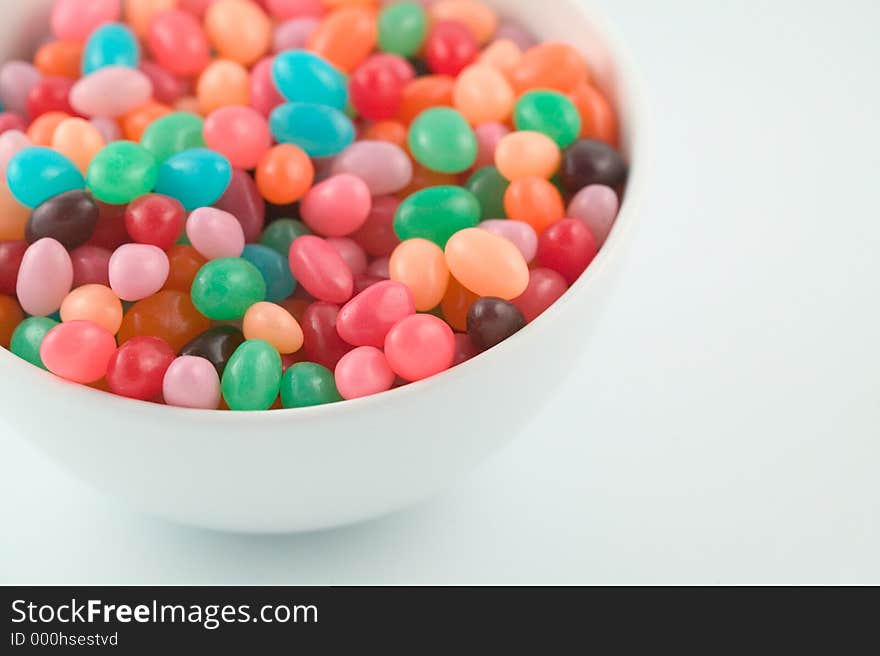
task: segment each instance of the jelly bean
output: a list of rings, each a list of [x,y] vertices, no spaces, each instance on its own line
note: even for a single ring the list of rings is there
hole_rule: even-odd
[[[19,202],[12,193],[4,178],[0,183],[0,240],[18,241],[24,239],[26,224],[30,214],[30,210]]]
[[[379,15],[378,20],[378,43],[380,50],[405,57],[412,57],[419,52],[427,37],[428,21],[425,10],[418,2],[397,2],[385,7]]]
[[[387,334],[398,322],[407,317],[415,314],[416,310],[413,294],[406,285],[392,281],[382,281],[367,288],[346,304],[339,312],[336,322],[336,326],[339,336],[349,344],[356,346],[372,346],[380,348],[384,345]]]
[[[343,400],[337,389],[333,373],[327,368],[317,364],[308,362],[303,362],[292,365],[284,374],[281,385],[281,395],[282,403],[285,408],[303,408],[335,403]]]
[[[120,122],[122,127],[124,138],[130,141],[138,142],[142,139],[143,135],[153,122],[173,113],[172,107],[151,100],[123,116]]]
[[[32,89],[37,86],[43,77],[39,70],[30,63],[21,61],[8,61],[0,69],[0,99],[7,111],[22,115],[27,113],[28,98]]]
[[[114,120],[107,117],[94,117],[89,122],[98,130],[102,137],[105,144],[111,143],[120,139],[121,139],[121,130],[119,124]]]
[[[175,358],[175,353],[165,341],[156,337],[146,336],[131,339],[119,347],[109,361],[106,374],[107,382],[111,391],[119,396],[146,401],[155,399],[162,391],[165,374]]]
[[[266,300],[273,303],[281,302],[292,295],[296,287],[296,281],[291,273],[287,258],[271,248],[260,244],[249,244],[243,250],[242,257],[256,267],[260,272],[266,284]]]
[[[247,340],[259,339],[268,342],[282,355],[293,354],[301,349],[304,341],[303,332],[298,322],[286,309],[273,303],[261,302],[250,307],[243,318],[243,334]]]
[[[70,252],[73,269],[73,288],[89,284],[99,284],[109,287],[109,261],[112,254],[108,249],[86,244]]]
[[[507,39],[501,39],[495,41],[482,52],[478,59],[479,63],[491,66],[505,75],[509,77],[513,72],[522,60],[523,54],[522,50],[514,41]]]
[[[396,233],[401,240],[420,238],[432,241],[443,248],[451,237],[460,230],[475,227],[479,222],[481,210],[479,201],[473,194],[464,188],[453,186],[440,186],[423,190],[412,195],[401,204],[396,214],[394,226]]]
[[[380,121],[372,124],[365,130],[362,136],[365,141],[377,141],[390,143],[402,148],[406,147],[407,137],[407,128],[399,121],[392,120],[388,121]]]
[[[176,112],[158,119],[149,126],[141,138],[141,145],[155,156],[157,161],[161,163],[173,156],[193,148],[200,148],[206,145],[203,136],[204,120],[199,116],[186,112]]]
[[[231,181],[224,195],[215,203],[215,207],[230,213],[238,220],[241,225],[247,242],[254,242],[258,240],[264,228],[266,209],[266,204],[260,193],[254,180],[248,173],[240,169],[234,169]]]
[[[108,23],[92,31],[88,39],[83,54],[81,66],[82,74],[86,76],[102,68],[111,66],[136,68],[140,60],[140,48],[137,38],[128,26],[118,23]]]
[[[619,210],[619,200],[616,192],[609,187],[602,185],[591,185],[584,188],[574,196],[569,204],[567,215],[572,218],[577,218],[584,222],[590,230],[600,247],[604,244],[613,226]]]
[[[507,300],[515,298],[523,293],[528,285],[529,277],[528,265],[517,247],[506,239],[481,229],[471,228],[459,232],[450,239],[445,249],[448,266],[451,273],[464,287],[481,296],[496,296]]]
[[[40,47],[34,57],[34,65],[45,76],[57,76],[73,78],[78,78],[81,72],[80,65],[83,52],[83,45],[75,41],[51,41]]]
[[[110,360],[116,351],[116,342],[112,334],[104,328],[88,321],[73,321],[55,326],[43,338],[40,349],[40,356],[47,369],[59,377],[75,382],[89,384],[99,381],[106,375]]]
[[[25,241],[0,241],[0,294],[13,295],[16,293],[16,288],[19,271],[23,257],[28,248],[29,244]]]
[[[306,359],[333,370],[341,358],[353,349],[353,346],[344,341],[339,335],[337,327],[337,321],[340,308],[336,305],[323,302],[315,302],[308,307],[303,316],[302,325],[304,336],[304,348]]]
[[[88,244],[113,251],[124,243],[130,243],[131,239],[127,232],[124,219],[125,205],[111,205],[98,201],[99,213],[98,223]]]
[[[255,411],[268,410],[275,402],[279,394],[282,375],[282,366],[281,357],[272,345],[262,340],[248,340],[243,343],[232,356],[222,376],[222,387],[223,397],[231,410],[240,411]]]
[[[370,263],[365,274],[388,280],[390,277],[390,257],[382,257],[374,260]]]
[[[539,234],[565,216],[565,207],[563,199],[559,191],[553,184],[542,178],[523,178],[514,181],[506,191],[504,201],[506,211],[509,218],[527,223]]]
[[[422,239],[409,239],[401,243],[395,250],[390,258],[389,269],[391,279],[407,286],[414,296],[416,309],[421,312],[429,311],[440,305],[448,289],[450,275],[443,250],[433,242]]]
[[[538,90],[529,92],[520,97],[516,104],[514,115],[514,122],[517,130],[538,132],[546,135],[553,139],[560,148],[566,148],[577,140],[581,130],[581,120],[579,112],[570,99],[560,92],[544,90]]]
[[[303,49],[306,45],[311,35],[321,22],[317,19],[312,17],[303,17],[287,21],[276,26],[273,34],[272,45],[272,51],[275,53],[280,53],[291,50],[299,49]]]
[[[455,357],[455,339],[452,329],[442,320],[429,314],[422,314],[409,317],[397,323],[388,334],[385,341],[385,355],[392,371],[405,380],[412,382],[422,380],[445,371],[451,367]]]
[[[168,254],[170,269],[169,276],[163,288],[167,290],[175,290],[189,293],[196,276],[200,269],[208,262],[192,246],[181,244],[176,244],[169,249]]]
[[[242,65],[230,60],[215,60],[204,69],[197,82],[196,93],[198,99],[200,112],[206,115],[222,107],[238,105],[250,105],[250,82],[248,70]]]
[[[18,300],[25,312],[35,316],[47,316],[58,310],[64,298],[70,291],[73,280],[73,269],[69,254],[62,244],[52,238],[44,238],[30,245],[23,257],[19,271],[16,289]]]
[[[332,246],[317,236],[305,235],[295,240],[291,246],[289,261],[292,273],[305,290],[317,299],[332,303],[344,303],[351,298],[353,291],[353,275],[345,262]]]
[[[168,368],[163,379],[162,393],[166,405],[193,409],[215,410],[219,407],[221,399],[220,377],[211,362],[201,357],[183,356],[175,359]]]
[[[209,260],[225,258],[237,258],[241,255],[245,245],[245,238],[241,225],[233,215],[225,211],[209,207],[201,207],[192,212],[186,222],[186,234],[192,246],[203,256]]]
[[[126,228],[129,234],[135,242],[157,246],[165,252],[173,246],[184,231],[186,216],[183,206],[175,199],[157,194],[147,194],[136,199],[127,206],[124,217]]]
[[[322,0],[266,0],[266,6],[268,11],[276,18],[280,20],[285,20],[300,17],[310,17],[321,18],[326,12],[326,8]]]
[[[263,156],[273,145],[267,121],[260,113],[250,107],[231,106],[218,109],[207,116],[204,123],[203,136],[208,147],[226,156],[233,167],[244,169],[255,169]]]
[[[327,157],[337,155],[354,142],[355,130],[350,118],[335,108],[322,105],[303,103],[286,103],[273,110],[270,116],[270,128],[273,135],[278,142],[286,144],[293,144],[301,148],[311,157]]]
[[[272,75],[275,86],[283,97],[289,102],[307,103],[325,105],[341,110],[345,109],[348,103],[348,87],[346,79],[332,64],[316,54],[303,50],[293,50],[276,55],[272,66]]]
[[[278,106],[284,103],[284,99],[276,89],[272,76],[274,58],[268,57],[261,59],[251,71],[250,80],[250,101],[252,106],[264,116],[268,118],[272,111]]]
[[[50,112],[63,112],[67,114],[74,114],[70,101],[70,95],[74,86],[74,81],[63,77],[43,77],[30,91],[27,98],[27,113],[34,118]]]
[[[0,136],[0,171],[4,179],[10,160],[19,152],[33,145],[31,141],[23,131],[13,129],[2,133]]]
[[[201,334],[182,348],[180,352],[182,356],[199,357],[205,359],[210,362],[218,374],[222,375],[231,357],[244,341],[244,335],[240,330],[232,326],[217,326]]]
[[[149,25],[146,42],[150,52],[157,63],[172,74],[182,77],[191,77],[200,74],[211,61],[211,46],[200,22],[190,13],[179,10],[169,10],[156,15]]]
[[[307,45],[308,49],[326,59],[338,68],[346,72],[352,71],[373,51],[377,38],[377,28],[375,16],[372,10],[362,7],[353,6],[339,9],[327,16],[309,38]]]
[[[60,323],[47,317],[30,317],[23,320],[12,335],[9,348],[12,353],[35,366],[47,369],[39,354],[45,335]]]
[[[105,141],[100,131],[89,122],[79,118],[69,118],[59,123],[52,136],[51,147],[67,157],[77,166],[81,173],[86,174],[91,161],[105,145]]]
[[[558,42],[547,42],[535,46],[526,51],[518,66],[512,73],[511,78],[518,95],[539,88],[559,91],[565,93],[570,92],[590,77],[584,57],[571,45]]]
[[[51,198],[36,208],[27,223],[25,237],[30,244],[49,236],[58,241],[68,250],[72,250],[88,242],[94,232],[99,216],[99,208],[86,191],[74,190]]]
[[[53,34],[59,39],[68,39],[74,41],[84,41],[97,28],[105,23],[116,21],[120,16],[120,5],[119,0],[93,0],[85,3],[80,0],[57,0],[53,6],[50,21]]]
[[[75,111],[85,116],[101,116],[115,118],[123,115],[146,103],[152,96],[152,84],[147,76],[135,69],[116,66],[108,66],[83,78],[74,85],[70,91],[70,102]]]
[[[510,184],[499,172],[495,166],[487,166],[477,170],[468,180],[465,186],[480,202],[482,220],[507,217],[504,202],[505,194]]]
[[[498,28],[498,18],[491,8],[474,0],[440,0],[431,4],[429,11],[429,15],[432,22],[437,23],[444,21],[457,21],[464,25],[468,28],[479,43],[484,44],[491,40]]]
[[[267,201],[280,205],[285,205],[301,199],[310,188],[314,179],[315,171],[312,163],[307,154],[297,146],[288,144],[275,146],[266,153],[258,165],[256,172],[256,184],[261,194]]]
[[[142,195],[150,192],[157,183],[159,172],[156,160],[151,153],[139,145],[129,141],[119,141],[107,145],[93,159],[87,174],[87,186],[96,198],[106,203],[121,205],[129,202]]]
[[[359,244],[352,239],[348,238],[328,238],[327,241],[343,259],[355,277],[365,274],[368,266],[368,261],[367,254]]]
[[[497,40],[508,40],[514,42],[523,52],[536,45],[537,41],[533,35],[521,25],[513,22],[504,22],[499,25],[496,35]]]
[[[468,334],[472,342],[478,349],[487,350],[506,340],[526,326],[526,321],[521,312],[511,303],[503,299],[487,297],[477,300],[469,311],[467,320],[468,326]]]
[[[335,380],[340,395],[347,400],[369,396],[390,390],[394,384],[395,376],[382,351],[377,348],[369,346],[365,346],[354,349],[342,357],[335,369]]]
[[[331,171],[334,175],[350,174],[359,178],[365,182],[373,196],[383,196],[401,191],[412,181],[413,167],[410,158],[402,148],[393,144],[375,141],[359,141],[349,147],[334,160]]]
[[[558,146],[551,138],[539,132],[525,131],[511,132],[499,142],[495,155],[495,162],[498,169],[504,177],[511,181],[528,177],[535,177],[548,179],[556,173],[560,166],[561,154]]]
[[[153,90],[153,97],[161,103],[172,104],[187,95],[190,86],[188,81],[172,74],[154,62],[149,60],[141,62],[139,69],[151,82]]]
[[[424,49],[426,61],[431,72],[438,74],[456,76],[475,60],[479,53],[479,44],[465,25],[456,21],[443,21],[433,25],[427,38]]]
[[[124,0],[124,19],[132,28],[138,37],[144,37],[148,32],[149,26],[155,17],[165,11],[176,9],[178,5],[178,0]]]
[[[195,308],[188,292],[165,290],[134,304],[126,313],[117,338],[121,344],[136,336],[154,336],[162,338],[176,351],[210,328],[212,323]]]
[[[355,279],[354,295],[356,296],[362,293],[372,286],[387,280],[388,279],[367,273],[363,273],[356,276]]]
[[[477,142],[473,131],[460,112],[448,108],[433,108],[422,113],[411,125],[409,136],[409,148],[416,160],[428,168],[445,173],[460,173],[472,167],[477,158]]]
[[[507,239],[512,243],[517,246],[527,263],[533,261],[537,253],[538,241],[538,236],[533,227],[525,222],[513,220],[488,220],[481,223],[479,227]]]
[[[237,62],[246,66],[251,66],[270,50],[272,31],[270,20],[258,5],[240,0],[216,0],[207,10],[204,17],[205,29],[211,43],[220,56]]]
[[[584,82],[576,87],[570,96],[581,118],[581,126],[580,137],[598,139],[616,147],[619,139],[616,113],[606,97],[591,84]]]
[[[350,236],[372,257],[388,257],[400,242],[394,229],[394,221],[396,213],[400,205],[400,201],[393,196],[380,196],[372,199],[372,208],[367,220],[362,227]]]
[[[452,367],[455,367],[479,355],[479,351],[473,343],[470,336],[465,333],[455,333],[455,350]]]
[[[60,124],[71,117],[67,112],[60,112],[55,111],[45,113],[36,118],[27,129],[27,139],[35,146],[51,146],[52,139],[57,128]]]
[[[542,314],[568,290],[568,284],[561,274],[551,269],[538,267],[531,270],[529,285],[524,293],[511,301],[520,311],[529,324]]]
[[[0,135],[5,134],[8,132],[16,132],[22,134],[26,131],[27,127],[23,118],[17,114],[15,114],[8,112],[0,112]]]
[[[557,223],[540,235],[537,259],[539,265],[556,271],[562,275],[569,284],[573,284],[587,268],[598,252],[598,244],[590,231],[584,223],[577,219],[566,219]]]
[[[158,177],[155,187],[156,192],[176,198],[189,210],[212,205],[225,193],[231,180],[232,170],[228,160],[221,155],[210,150],[201,148],[191,148],[168,158],[159,168]]]
[[[453,93],[455,82],[453,77],[445,75],[430,75],[417,78],[407,85],[403,92],[399,116],[401,121],[409,124],[425,111],[433,107],[453,107]]]
[[[503,74],[492,66],[478,64],[466,67],[457,78],[453,92],[453,105],[473,125],[494,122],[506,122],[510,116],[516,100],[513,89]]]
[[[216,321],[228,321],[242,318],[249,307],[266,299],[266,284],[259,270],[249,262],[241,258],[224,258],[208,262],[198,273],[193,283],[192,292],[193,302],[202,314]]]
[[[269,225],[264,232],[260,240],[261,244],[271,248],[286,258],[289,254],[291,244],[300,236],[312,234],[308,227],[299,220],[291,219],[280,219]]]
[[[459,182],[459,176],[454,174],[442,173],[430,170],[417,163],[414,166],[413,179],[407,187],[396,195],[397,199],[404,200],[417,192],[425,190],[429,188],[443,186],[456,186]]]
[[[12,338],[17,328],[24,319],[24,314],[18,303],[14,298],[7,296],[0,296],[0,346],[9,350]]]
[[[628,174],[628,166],[619,153],[611,146],[601,141],[593,139],[579,140],[565,151],[562,169],[562,181],[567,191],[573,194],[590,185],[599,184],[614,188],[620,188],[625,184]]]
[[[371,120],[388,120],[397,116],[402,105],[404,91],[406,87],[415,77],[415,71],[408,61],[396,55],[378,54],[370,57],[356,69],[350,79],[349,86],[353,106],[362,117]]]
[[[60,312],[62,321],[88,320],[104,328],[114,335],[119,331],[123,318],[123,309],[121,301],[109,287],[96,284],[90,284],[73,289],[65,298],[61,305]]]
[[[138,301],[154,295],[162,289],[168,278],[170,266],[166,253],[160,247],[144,244],[126,244],[119,247],[112,255],[109,264],[109,274],[110,286],[119,298],[125,301]]]
[[[339,237],[349,235],[363,226],[371,210],[371,198],[370,189],[364,181],[350,174],[340,174],[332,177],[316,185],[306,194],[301,203],[301,211],[304,222],[317,234],[329,237]]]

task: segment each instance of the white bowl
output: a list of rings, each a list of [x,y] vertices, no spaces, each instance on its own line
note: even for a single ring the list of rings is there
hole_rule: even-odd
[[[280,533],[323,529],[368,519],[408,506],[444,488],[511,439],[538,413],[544,402],[565,381],[611,287],[637,216],[645,182],[645,121],[636,78],[626,56],[578,0],[497,0],[489,2],[507,17],[521,21],[543,39],[561,39],[581,47],[589,58],[598,83],[613,99],[620,111],[624,150],[632,166],[628,187],[616,226],[598,257],[572,289],[539,319],[503,344],[440,376],[374,397],[318,408],[250,413],[192,411],[127,400],[60,380],[0,349],[0,395],[6,404],[2,417],[11,431],[30,441],[53,459],[99,489],[147,513],[183,524],[235,532]],[[49,0],[0,0],[0,61],[29,55],[46,31]]]

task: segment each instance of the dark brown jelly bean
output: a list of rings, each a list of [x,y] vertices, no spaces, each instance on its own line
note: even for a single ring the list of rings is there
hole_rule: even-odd
[[[70,251],[88,242],[94,233],[99,219],[99,209],[97,204],[87,192],[80,190],[74,190],[59,195],[44,202],[35,209],[27,222],[25,237],[30,244],[48,236],[56,240]]]
[[[577,142],[568,148],[564,154],[561,173],[562,182],[569,193],[573,194],[590,185],[601,184],[618,190],[625,184],[628,174],[628,166],[619,153],[612,147],[604,142],[594,139],[585,139]]]
[[[241,344],[245,341],[242,332],[233,326],[218,326],[205,332],[185,346],[181,351],[180,356],[195,356],[204,358],[210,361],[221,376],[229,360]]]
[[[481,350],[487,350],[497,345],[525,327],[527,323],[522,313],[512,303],[499,298],[485,297],[475,301],[467,315],[467,323],[468,333],[474,345]]]

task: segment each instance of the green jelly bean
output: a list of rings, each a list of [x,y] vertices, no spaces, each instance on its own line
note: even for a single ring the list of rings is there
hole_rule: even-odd
[[[534,131],[542,133],[550,137],[562,148],[566,148],[574,143],[579,137],[582,123],[580,115],[575,105],[568,97],[561,93],[549,90],[536,90],[524,94],[516,104],[514,112],[514,121],[516,129],[522,131]]]
[[[151,153],[139,145],[129,141],[116,141],[105,146],[93,159],[88,169],[86,180],[88,188],[99,201],[115,205],[124,205],[141,196],[152,191],[156,184],[158,173],[158,163]]]
[[[415,2],[399,2],[390,5],[381,11],[378,18],[378,40],[380,49],[385,52],[406,57],[414,56],[419,52],[426,39],[428,22],[427,14],[423,6]]]
[[[454,109],[438,107],[423,111],[412,123],[409,133],[410,150],[417,161],[430,170],[445,173],[461,173],[472,167],[476,160],[478,152],[478,143],[473,130],[461,113]]]
[[[229,321],[242,318],[246,312],[252,305],[265,300],[267,289],[263,276],[253,264],[241,258],[221,258],[207,263],[198,272],[192,286],[192,302],[202,314],[215,321]]]
[[[281,398],[284,408],[298,408],[316,406],[338,402],[343,400],[336,387],[334,375],[329,369],[314,363],[297,363],[289,368],[284,374],[281,384]]]
[[[176,112],[155,120],[146,130],[141,139],[141,145],[153,154],[159,163],[163,162],[173,156],[189,149],[205,147],[203,132],[204,119],[194,114],[186,112]]]
[[[12,336],[10,347],[12,353],[30,363],[41,368],[46,369],[40,355],[40,348],[45,335],[60,323],[48,317],[31,317],[26,319],[17,327]]]
[[[465,188],[454,186],[439,186],[425,189],[413,194],[401,203],[395,216],[394,224],[395,232],[401,240],[420,238],[432,241],[444,249],[448,240],[458,231],[477,226],[480,220],[481,208],[478,198]]]
[[[289,256],[291,244],[300,236],[313,234],[312,232],[302,221],[293,219],[280,219],[271,223],[264,231],[260,239],[260,243],[271,248],[286,257]]]
[[[481,207],[481,220],[508,218],[504,204],[504,197],[510,183],[507,179],[503,177],[495,166],[487,166],[479,169],[469,178],[466,184],[466,188],[477,197]]]
[[[282,378],[282,360],[277,350],[269,343],[263,340],[247,340],[238,347],[227,364],[222,377],[222,391],[224,399],[231,410],[240,411],[258,411],[267,410],[272,407],[278,397]]]

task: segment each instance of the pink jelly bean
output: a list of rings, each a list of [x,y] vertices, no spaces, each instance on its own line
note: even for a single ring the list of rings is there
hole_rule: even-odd
[[[119,19],[121,11],[121,5],[120,0],[89,0],[85,2],[81,0],[56,0],[52,10],[50,22],[53,34],[60,40],[85,41],[92,31],[104,23],[113,22]]]
[[[236,217],[228,212],[216,208],[204,207],[193,211],[187,220],[186,227],[186,233],[193,247],[203,256],[209,260],[241,256],[246,242],[242,226]]]
[[[518,24],[510,22],[505,22],[500,25],[494,37],[498,40],[506,39],[514,42],[521,50],[525,51],[537,44],[537,39],[527,30],[522,26]]]
[[[403,149],[393,143],[377,141],[359,141],[350,146],[334,160],[331,170],[333,175],[348,174],[358,177],[366,183],[372,196],[381,196],[397,193],[409,185],[413,177],[413,166],[410,158]]]
[[[19,270],[16,291],[20,305],[25,312],[34,316],[45,316],[53,313],[59,309],[63,300],[72,288],[73,276],[73,268],[70,256],[62,244],[51,238],[43,238],[30,245],[24,255]]]
[[[10,112],[2,112],[0,115],[0,135],[4,134],[8,131],[18,131],[23,132],[27,129],[27,125],[24,119],[20,115]]]
[[[203,136],[208,147],[226,156],[233,167],[244,169],[255,169],[264,155],[274,145],[266,117],[253,108],[240,106],[225,106],[211,113],[204,119]]]
[[[75,111],[87,117],[100,116],[113,118],[121,116],[145,104],[152,96],[153,88],[149,78],[143,73],[135,69],[121,66],[109,66],[96,71],[78,81],[70,91],[70,103]]]
[[[178,0],[178,5],[180,9],[188,12],[200,18],[202,18],[207,9],[217,0]]]
[[[370,287],[388,279],[365,273],[355,277],[355,281],[354,294],[357,295],[363,292]]]
[[[276,18],[280,20],[286,20],[304,17],[311,17],[320,18],[327,12],[326,8],[322,0],[266,0],[265,4],[268,11]]]
[[[48,332],[41,343],[40,356],[49,371],[60,377],[77,383],[88,384],[97,382],[105,376],[111,359],[116,351],[116,341],[112,333],[105,328],[90,321],[76,320],[60,324]]]
[[[415,301],[412,293],[406,285],[392,281],[382,281],[367,288],[346,304],[341,310],[337,318],[337,330],[342,339],[355,346],[373,346],[379,348],[384,346],[386,337],[391,329],[400,321],[416,313]]]
[[[404,319],[396,324],[388,333],[385,340],[385,355],[392,370],[404,380],[412,382],[422,380],[447,370],[452,366],[455,355],[455,339],[453,331],[445,321],[429,314],[417,314]]]
[[[0,177],[5,180],[7,168],[10,160],[20,151],[31,146],[32,142],[22,131],[16,130],[10,130],[0,135]]]
[[[469,335],[465,333],[455,333],[455,353],[452,366],[457,366],[477,356],[480,352],[474,344]]]
[[[7,111],[26,116],[28,112],[28,99],[32,90],[40,83],[43,78],[42,74],[32,64],[21,61],[9,61],[0,68],[0,100]]]
[[[530,271],[530,278],[528,286],[523,294],[511,301],[520,311],[529,323],[533,321],[558,300],[568,289],[568,284],[562,274],[547,268],[535,268]]]
[[[111,251],[97,246],[85,245],[74,250],[70,253],[73,269],[73,288],[89,284],[100,284],[109,287],[109,263],[112,255]]]
[[[193,356],[183,356],[174,360],[166,371],[163,381],[163,396],[166,404],[173,406],[196,409],[215,410],[219,407],[221,399],[221,382],[216,369],[210,361],[204,358]]]
[[[143,244],[125,244],[116,249],[109,261],[109,285],[120,299],[126,301],[138,301],[153,295],[161,290],[168,278],[170,266],[167,254],[158,246]]]
[[[390,257],[381,257],[383,258],[378,258],[372,261],[369,265],[366,272],[369,275],[375,276],[384,279],[390,279]]]
[[[233,215],[240,222],[246,242],[257,242],[264,228],[266,209],[266,203],[259,191],[254,180],[245,170],[235,169],[228,187],[221,199],[214,206]]]
[[[367,254],[357,242],[350,238],[341,237],[343,238],[329,238],[326,240],[337,252],[344,260],[355,277],[365,274],[367,269],[368,263]]]
[[[165,11],[156,15],[150,23],[146,40],[148,48],[155,61],[173,75],[186,78],[196,76],[207,67],[211,59],[211,46],[200,21],[191,13],[177,9]]]
[[[90,122],[99,132],[103,138],[106,145],[122,138],[122,133],[119,124],[114,120],[108,117],[93,117]]]
[[[352,297],[354,286],[353,275],[345,261],[329,243],[319,237],[306,235],[296,239],[291,246],[289,259],[292,273],[306,291],[318,300],[339,304],[347,302]]]
[[[478,148],[478,153],[474,168],[478,168],[486,166],[493,166],[495,163],[495,153],[499,142],[510,133],[510,129],[504,125],[499,123],[485,123],[476,127],[474,131],[477,138]]]
[[[320,23],[319,19],[312,17],[303,17],[286,21],[282,23],[275,28],[273,39],[273,52],[280,53],[288,50],[305,48],[308,40]]]
[[[503,237],[517,246],[527,263],[533,262],[538,248],[538,236],[534,229],[527,223],[520,221],[501,219],[494,219],[481,222],[478,227]]]
[[[362,227],[350,236],[370,255],[374,257],[389,257],[400,242],[394,228],[394,221],[397,210],[400,205],[400,200],[393,196],[382,196],[373,198],[370,214]]]
[[[571,201],[568,208],[568,216],[579,219],[585,223],[600,246],[605,242],[615,222],[619,209],[619,200],[616,192],[609,187],[602,185],[590,185],[577,193]]]
[[[335,377],[338,391],[343,398],[347,400],[369,396],[390,390],[395,383],[395,376],[381,350],[370,346],[364,346],[355,349],[343,356],[337,365],[335,371]]]
[[[181,98],[187,95],[190,91],[190,85],[187,81],[172,74],[165,69],[154,62],[147,60],[140,63],[140,69],[151,81],[153,88],[153,96],[155,100],[165,104],[172,105]]]
[[[328,237],[340,237],[352,234],[364,225],[370,213],[372,202],[370,191],[366,183],[359,178],[348,174],[334,175],[313,187],[301,201],[300,210],[304,222],[316,233]]]
[[[275,87],[272,76],[273,57],[265,57],[257,63],[251,71],[250,88],[251,105],[264,116],[268,117],[275,108],[285,102],[283,98]]]

